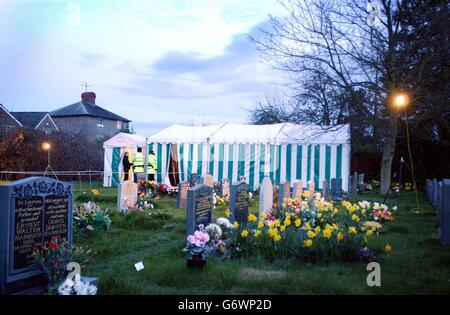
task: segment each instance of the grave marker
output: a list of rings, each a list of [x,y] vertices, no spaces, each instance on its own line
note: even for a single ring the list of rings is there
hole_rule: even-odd
[[[197,230],[199,225],[202,224],[206,227],[210,223],[212,218],[213,200],[213,188],[208,186],[199,184],[188,190],[187,195],[186,225],[186,236],[193,234],[195,230]]]
[[[310,181],[309,184],[309,199],[313,199],[315,190],[315,183],[314,181]]]
[[[35,247],[49,240],[53,237],[65,238],[71,248],[73,235],[72,226],[73,196],[71,183],[63,182],[48,177],[31,177],[4,185],[0,185],[0,294],[13,294],[42,284],[43,271],[39,265],[35,263],[32,254]]]
[[[189,178],[189,182],[191,187],[195,186],[198,182],[198,175],[195,173],[191,173],[193,174],[190,174]]]
[[[441,244],[446,246],[450,245],[450,179],[444,179],[442,182],[442,209],[440,217],[440,224],[439,222],[440,230],[440,236]]]
[[[209,187],[213,188],[214,186],[214,180],[212,175],[210,174],[205,174],[202,179],[202,184],[203,184]]]
[[[118,187],[117,200],[117,210],[119,211],[123,211],[127,210],[126,206],[129,205],[129,206],[133,206],[137,204],[138,185],[132,181],[128,180],[123,182],[119,183]]]
[[[281,183],[278,196],[278,204],[280,204],[280,205],[286,201],[290,198],[291,198],[290,183],[289,181],[283,181],[285,182]]]
[[[187,198],[187,192],[190,187],[189,183],[187,182],[180,182],[178,185],[177,204],[177,208],[186,208]]]
[[[336,183],[336,179],[334,178],[333,177],[330,181],[330,196],[331,200],[334,200],[336,197],[336,189],[337,191]]]
[[[272,208],[273,204],[273,186],[271,181],[269,177],[265,177],[262,182],[260,190],[259,203],[259,216],[261,216],[263,212],[264,213],[269,213]]]
[[[302,181],[297,181],[294,183],[293,194],[293,198],[297,199],[301,201],[302,201],[303,189],[302,185]]]
[[[230,194],[230,186],[228,178],[224,178],[221,182],[221,196],[224,197],[229,196]]]
[[[326,180],[324,181],[322,181],[322,197],[326,199],[324,200],[329,200],[328,183]]]
[[[248,214],[249,199],[248,186],[246,182],[242,182],[238,184],[231,186],[230,205],[230,209],[233,219],[240,224],[247,224]]]

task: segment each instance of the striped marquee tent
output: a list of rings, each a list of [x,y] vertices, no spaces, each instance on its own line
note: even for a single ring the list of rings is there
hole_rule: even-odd
[[[227,178],[234,182],[244,176],[251,189],[257,188],[265,176],[269,176],[274,183],[279,184],[283,181],[288,180],[292,183],[301,179],[305,188],[308,181],[314,180],[317,189],[321,189],[323,180],[329,180],[333,178],[342,178],[342,189],[347,192],[350,161],[350,132],[349,125],[344,125],[327,130],[317,126],[289,124],[290,123],[267,125],[247,125],[231,123],[221,125],[201,126],[187,126],[175,124],[170,126],[147,138],[148,149],[154,151],[157,158],[158,167],[157,182],[166,182],[169,174],[173,174],[180,181],[187,181],[191,173],[204,174],[209,173],[213,175],[215,182]],[[178,165],[174,170],[173,164]]]
[[[118,183],[123,180],[123,173],[122,160],[125,152],[128,152],[130,157],[137,152],[137,147],[146,148],[146,140],[144,137],[132,134],[120,133],[103,143],[104,151],[104,173],[103,186],[106,187],[117,186]]]

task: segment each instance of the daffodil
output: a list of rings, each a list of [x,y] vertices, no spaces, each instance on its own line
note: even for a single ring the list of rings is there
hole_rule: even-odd
[[[324,237],[329,239],[330,238],[332,234],[332,230],[330,229],[326,229],[323,231],[323,235]]]
[[[241,236],[244,238],[245,238],[249,235],[249,231],[246,229],[245,229],[241,232]]]
[[[338,233],[337,237],[336,237],[338,241],[342,240],[344,237],[342,233]]]
[[[228,208],[225,212],[225,215],[228,219],[231,213],[229,209]]]
[[[301,219],[296,219],[295,221],[295,225],[296,227],[300,227],[302,222],[301,223]]]
[[[354,226],[350,226],[352,227],[348,227],[350,228],[348,229],[350,234],[357,234],[356,228]]]
[[[274,241],[275,241],[277,242],[281,240],[281,236],[278,234],[277,233],[274,237]]]
[[[265,220],[267,217],[267,215],[264,211],[261,215],[261,217]]]
[[[310,229],[307,233],[308,238],[309,238],[313,239],[316,235],[317,234],[312,231]]]
[[[258,224],[257,228],[260,229],[262,229],[264,226],[264,222],[263,221],[259,221]]]
[[[256,238],[260,237],[261,236],[261,232],[262,231],[259,230],[255,231],[254,236]]]
[[[310,230],[311,228],[310,224],[308,221],[304,226],[304,227],[306,230]]]
[[[239,224],[236,220],[233,225],[234,229],[238,229],[239,225]]]
[[[359,222],[360,218],[355,214],[353,215],[352,216],[352,220],[356,222]]]
[[[307,248],[309,248],[313,245],[313,241],[311,240],[306,240],[303,242],[303,246]]]
[[[251,222],[255,222],[257,221],[257,217],[253,214],[252,213],[248,215],[248,221]]]
[[[286,230],[286,225],[282,225],[280,228],[280,231],[283,232]]]
[[[291,220],[287,218],[284,220],[284,225],[288,226],[291,225]]]
[[[386,253],[390,253],[392,250],[392,246],[389,244],[388,243],[385,247],[385,249]]]
[[[368,230],[366,233],[367,236],[372,236],[373,235],[373,231],[372,230]]]
[[[316,233],[320,233],[321,231],[321,230],[320,226],[318,226],[314,229]]]

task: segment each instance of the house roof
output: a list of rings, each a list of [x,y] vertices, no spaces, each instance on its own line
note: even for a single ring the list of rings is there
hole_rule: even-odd
[[[82,116],[89,116],[96,117],[113,120],[120,120],[126,122],[132,122],[126,118],[122,117],[100,107],[100,106],[91,104],[86,102],[82,101],[75,103],[50,112],[51,117],[59,117]]]
[[[35,128],[42,120],[48,113],[49,112],[11,112],[11,113],[24,127]]]
[[[1,103],[0,105],[0,110],[2,110],[16,122],[18,126],[22,127],[22,126],[21,122],[17,120],[17,118],[12,115]]]

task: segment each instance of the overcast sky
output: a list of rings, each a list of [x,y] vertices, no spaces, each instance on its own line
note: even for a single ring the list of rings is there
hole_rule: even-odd
[[[133,121],[132,125],[138,134],[146,136],[172,123],[221,123],[227,121],[246,122],[248,115],[246,109],[251,108],[255,100],[264,95],[273,83],[281,77],[266,65],[248,40],[246,34],[258,32],[266,23],[268,14],[281,15],[282,9],[276,0],[99,0],[80,1],[0,0],[0,102],[11,111],[50,111],[79,101],[83,89],[80,82],[87,81],[97,96],[97,104]]]

